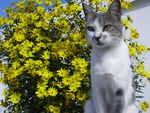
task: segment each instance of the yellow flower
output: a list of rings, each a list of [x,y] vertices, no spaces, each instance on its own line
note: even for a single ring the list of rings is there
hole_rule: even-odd
[[[12,40],[8,40],[4,42],[2,46],[3,48],[9,51],[10,50],[13,48]]]
[[[26,1],[21,1],[17,3],[16,6],[20,8],[20,9],[24,8],[25,2]]]
[[[30,15],[33,22],[37,22],[36,21],[39,17],[40,16],[36,13],[31,13],[31,15]]]
[[[9,68],[7,75],[8,74],[9,75],[8,78],[10,80],[14,79],[18,76],[19,76],[20,73],[18,72],[20,71],[13,68]]]
[[[38,98],[44,98],[46,96],[47,98],[46,88],[48,87],[47,82],[48,81],[43,81],[45,82],[39,82],[37,85],[37,91],[35,93]]]
[[[127,29],[129,28],[130,24],[128,20],[123,19],[122,22],[124,27]]]
[[[32,52],[35,53],[39,51],[40,49],[40,47],[39,46],[35,46],[32,48]]]
[[[42,92],[38,90],[38,91],[35,92],[35,93],[37,97],[42,99],[42,97],[43,99],[45,94],[42,93],[44,92]],[[45,90],[44,91],[45,93]]]
[[[86,96],[87,97],[85,93],[78,92],[76,97],[78,97],[76,98],[80,101],[82,101],[86,100]]]
[[[45,5],[50,6],[54,3],[50,0],[45,0]]]
[[[53,15],[50,13],[44,13],[43,18],[45,20],[49,20],[53,18]]]
[[[16,104],[19,103],[21,98],[20,99],[21,95],[22,94],[16,93],[12,94],[8,97],[11,99],[12,103]]]
[[[86,60],[82,59],[79,61],[79,66],[84,68],[88,66],[88,62]]]
[[[88,66],[88,65],[87,61],[81,58],[74,58],[71,63],[72,63],[72,64],[75,68],[76,69],[84,68]]]
[[[90,2],[97,5],[101,3],[101,0],[89,0]]]
[[[103,12],[107,12],[107,11],[106,7],[100,7],[100,11]]]
[[[54,111],[54,106],[53,105],[49,105],[48,108],[49,111],[52,112]]]
[[[30,69],[28,68],[33,69],[35,65],[34,66],[35,63],[33,59],[28,59],[30,60],[26,60],[24,65],[26,69]]]
[[[63,59],[67,57],[67,55],[64,50],[60,50],[59,52],[58,50],[59,57],[63,58]]]
[[[127,20],[132,23],[133,23],[133,19],[128,15],[127,16]]]
[[[81,39],[82,35],[79,31],[75,31],[77,32],[70,34],[70,37],[74,40],[72,41],[76,44],[81,44]]]
[[[6,20],[7,19],[3,16],[1,16],[0,19],[0,27],[5,24]]]
[[[37,74],[43,78],[50,79],[53,75],[53,73],[48,70],[47,67],[43,67],[36,71]]]
[[[42,13],[40,14],[44,13],[45,9],[43,8],[45,7],[39,6],[37,8],[37,13]]]
[[[77,69],[79,66],[79,62],[80,58],[74,58],[71,62],[73,66]]]
[[[137,48],[140,53],[142,52],[146,52],[147,51],[147,47],[144,45],[139,45],[138,48]]]
[[[75,93],[78,89],[78,87],[74,86],[75,84],[74,85],[70,85],[69,89],[71,89],[68,91],[73,92]]]
[[[6,96],[8,94],[9,90],[6,88],[5,88],[2,93],[3,96]]]
[[[132,9],[133,7],[131,3],[132,2],[124,1],[123,1],[121,5],[123,6],[121,7],[128,9]]]
[[[52,87],[50,87],[47,91],[48,95],[52,96],[56,96],[58,92],[56,88]]]
[[[70,78],[75,79],[79,81],[82,81],[83,80],[83,76],[79,73],[74,73],[72,77]]]
[[[37,23],[36,21],[36,27],[42,27],[43,22],[42,21],[38,21]]]
[[[148,78],[150,75],[150,73],[148,71],[144,70],[142,70],[141,75],[145,77],[146,78]]]
[[[39,67],[43,67],[42,64],[44,63],[40,60],[34,60],[34,64]]]
[[[58,106],[54,107],[53,112],[54,113],[60,113],[60,107],[56,107]]]
[[[61,69],[57,71],[57,74],[61,77],[66,77],[68,75],[68,71],[64,69],[61,68]]]
[[[137,52],[136,54],[136,48],[132,47],[134,46],[129,45],[128,48],[129,48],[129,52],[130,56],[132,56],[136,57]]]
[[[62,79],[62,83],[66,85],[69,85],[70,79],[69,77],[66,77]]]
[[[0,72],[3,72],[1,73],[6,74],[7,73],[9,68],[8,68],[6,64],[2,64],[1,66],[0,64]]]
[[[74,93],[68,92],[65,94],[66,99],[68,99],[75,100],[75,96]]]
[[[22,34],[15,33],[13,37],[14,37],[16,41],[20,42],[24,40],[25,38],[26,37]]]
[[[139,61],[138,64],[141,69],[144,69],[145,67],[143,62]]]
[[[87,74],[87,69],[85,68],[80,68],[80,70],[79,68],[80,72],[85,74],[86,72]]]
[[[47,50],[43,52],[43,55],[41,55],[42,58],[46,60],[50,59],[50,52]]]
[[[70,5],[70,10],[73,12],[81,11],[82,9],[80,5],[78,5],[75,1],[74,3]]]
[[[139,38],[139,34],[136,32],[131,32],[130,35],[130,37],[134,39],[138,39]]]
[[[19,61],[14,61],[12,64],[12,68],[14,68],[14,69],[19,67],[20,65]]]
[[[140,108],[141,106],[142,110],[146,112],[149,107],[150,106],[148,102],[145,101],[140,103]]]
[[[70,90],[68,91],[75,92],[76,92],[79,87],[81,87],[81,82],[75,79],[73,78],[75,77],[71,77],[69,83],[69,88]]]
[[[139,38],[139,34],[137,30],[133,28],[130,28],[131,31],[130,36],[132,39],[138,39]]]
[[[141,74],[141,70],[137,65],[134,69],[134,70],[139,76]]]
[[[43,3],[43,0],[36,0],[36,3],[41,4]]]
[[[58,83],[57,81],[57,85],[60,89],[65,88],[65,84],[61,83],[63,82]]]

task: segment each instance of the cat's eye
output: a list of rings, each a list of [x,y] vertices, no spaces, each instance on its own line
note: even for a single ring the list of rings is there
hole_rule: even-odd
[[[103,29],[103,31],[107,31],[111,29],[112,27],[112,25],[110,24],[106,25],[105,25]]]
[[[90,31],[95,31],[93,27],[92,26],[88,26],[87,29]]]

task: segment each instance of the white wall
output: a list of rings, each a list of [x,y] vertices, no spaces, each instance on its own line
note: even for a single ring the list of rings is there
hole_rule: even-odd
[[[1,95],[3,91],[4,87],[5,86],[0,84],[0,99],[1,101],[4,97]],[[4,113],[2,111],[5,109],[0,106],[0,113]]]
[[[131,11],[125,11],[125,15],[130,15],[133,19],[134,20],[133,27],[135,27],[138,31],[140,35],[139,42],[140,44],[144,44],[145,45],[149,48],[150,48],[150,0],[135,0],[133,3],[134,9]],[[150,82],[147,82],[147,84],[146,88],[144,88],[145,95],[145,99],[141,99],[144,100],[145,100],[149,102],[150,104]],[[150,51],[147,55],[146,53],[145,60],[145,67],[150,73]],[[145,113],[150,113],[150,108],[149,110]]]

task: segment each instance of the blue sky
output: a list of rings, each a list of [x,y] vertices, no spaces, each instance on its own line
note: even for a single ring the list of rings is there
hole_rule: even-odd
[[[6,16],[6,12],[4,12],[4,9],[8,7],[9,7],[9,5],[13,2],[19,2],[21,0],[7,0],[3,1],[0,5],[0,16]],[[64,2],[67,0],[62,0]]]
[[[6,16],[6,13],[4,11],[5,8],[9,7],[9,5],[13,2],[17,2],[21,0],[6,0],[2,2],[1,1],[0,8],[0,16]]]

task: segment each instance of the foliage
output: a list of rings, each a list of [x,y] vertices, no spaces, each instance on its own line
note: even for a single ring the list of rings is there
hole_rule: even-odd
[[[0,24],[2,31],[3,36],[0,41],[0,52],[1,56],[0,69],[1,75],[0,82],[6,85],[6,89],[4,89],[3,94],[6,98],[0,102],[2,106],[7,107],[7,111],[14,113],[21,113],[23,112],[28,113],[32,112],[33,113],[59,113],[63,111],[63,113],[83,113],[83,109],[85,101],[90,97],[89,91],[90,89],[90,66],[89,62],[90,58],[90,48],[85,37],[84,28],[84,16],[83,16],[81,4],[84,0],[79,1],[71,0],[64,4],[60,1],[40,0],[22,0],[17,3],[12,3],[10,7],[6,8],[7,17],[0,17]],[[135,28],[129,27],[133,20],[128,15],[127,18],[123,20],[123,24],[126,30],[131,31],[130,37],[125,41],[129,44],[129,49],[130,55],[133,61],[132,66],[133,71],[135,76],[135,80],[137,92],[142,92],[143,83],[141,86],[142,79],[143,77],[150,80],[150,75],[144,68],[144,62],[139,57],[148,50],[144,45],[139,45],[137,42],[137,38],[140,36]],[[107,6],[113,1],[111,0],[107,4],[106,0],[89,0],[90,6],[96,11],[107,12]],[[132,8],[132,5],[128,2],[121,0],[123,8]],[[144,111],[149,107],[147,102],[147,104],[143,103],[140,104]],[[147,105],[147,108],[143,108]]]

